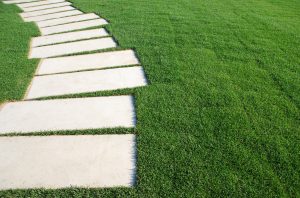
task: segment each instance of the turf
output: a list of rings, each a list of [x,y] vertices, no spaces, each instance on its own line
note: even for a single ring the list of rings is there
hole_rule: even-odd
[[[111,92],[109,94],[130,93],[135,94],[138,124],[135,131],[138,135],[138,170],[136,187],[131,189],[82,189],[74,188],[58,190],[16,190],[0,192],[0,197],[171,197],[300,197],[300,191],[300,66],[300,2],[296,0],[254,0],[250,1],[232,0],[154,0],[150,1],[142,0],[125,1],[119,0],[72,0],[75,6],[85,12],[96,12],[110,21],[108,29],[118,42],[122,48],[134,48],[140,58],[150,84],[148,87],[130,90]],[[31,23],[22,23],[15,7],[0,4],[1,49],[0,53],[1,65],[1,101],[20,99],[26,89],[37,62],[26,59],[29,38],[38,32]],[[88,96],[103,95],[97,92]],[[76,95],[82,97],[89,94]]]
[[[38,28],[32,23],[24,23],[18,15],[19,10],[13,5],[5,5],[0,1],[0,68],[0,104],[9,101],[19,100],[22,99],[28,85],[33,77],[33,73],[36,67],[38,60],[28,60],[28,54],[30,39],[33,36],[38,36],[39,34]]]

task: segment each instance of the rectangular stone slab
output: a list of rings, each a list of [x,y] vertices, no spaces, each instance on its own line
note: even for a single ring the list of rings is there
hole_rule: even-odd
[[[64,24],[69,23],[82,21],[94,19],[100,18],[99,16],[93,13],[89,13],[89,14],[76,15],[74,16],[66,17],[50,20],[43,21],[37,22],[36,22],[39,28],[50,26],[52,26]]]
[[[43,188],[53,189],[71,187],[87,187],[91,188],[100,187],[118,187],[116,186],[130,187],[134,185],[136,170],[135,166],[136,151],[135,135],[126,134],[124,135],[86,135],[64,136],[30,136],[8,137],[0,137],[0,173],[0,190],[15,189],[20,189]]]
[[[40,1],[28,3],[17,4],[18,7],[22,9],[25,8],[33,7],[37,6],[48,5],[54,4],[62,2],[67,2],[64,0],[42,0],[44,1]]]
[[[36,101],[29,101],[13,102],[4,104],[0,111],[0,134],[11,133],[15,132],[20,133],[38,132],[47,131],[76,130],[90,129],[105,128],[126,127],[126,128],[135,126],[135,116],[133,102],[133,98],[130,96],[112,96],[110,97],[97,97],[83,98],[63,99]]]
[[[69,43],[65,43],[47,46],[36,47],[32,48],[30,53],[29,58],[43,58],[57,56],[70,54],[75,53],[91,51],[95,50],[99,50],[109,48],[113,48],[117,46],[113,39],[110,37],[106,38],[93,39],[89,40],[79,41]]]
[[[48,27],[44,27],[40,28],[40,33],[41,31],[42,35],[47,35],[57,33],[72,31],[77,30],[93,27],[100,26],[108,24],[106,20],[102,19],[93,19],[95,20],[90,20],[86,21],[76,22],[68,24],[59,25]]]
[[[2,2],[5,4],[15,4],[22,3],[35,2],[40,0],[7,0]]]
[[[103,68],[120,66],[133,65],[140,64],[133,50],[123,50],[121,51],[116,51],[99,53],[82,55],[64,57],[52,58],[42,59],[37,70],[37,75],[60,73],[66,72],[77,71],[92,69],[99,69]]]
[[[85,39],[100,37],[108,36],[108,34],[104,28],[100,28],[96,29],[88,30],[73,32],[58,34],[51,35],[32,38],[31,45],[31,47],[35,47],[45,45],[60,43],[65,42],[74,41],[78,40]]]
[[[62,3],[57,3],[45,5],[38,6],[32,7],[27,7],[26,9],[26,7],[21,10],[24,10],[25,12],[29,12],[42,10],[47,9],[60,7],[72,5],[71,4],[70,2],[60,2]]]
[[[44,15],[32,17],[24,18],[23,20],[26,22],[34,22],[53,19],[64,17],[77,15],[82,14],[82,12],[78,10],[70,10],[72,11],[68,11],[56,13]]]
[[[62,7],[54,8],[42,10],[29,12],[20,13],[20,16],[23,18],[33,17],[43,15],[54,13],[56,13],[66,11],[74,10],[75,8],[71,6],[66,6]]]
[[[50,96],[54,96],[70,94],[83,93],[112,90],[122,89],[127,88],[133,88],[148,85],[142,68],[143,67],[137,66],[135,67],[117,68],[115,69],[99,70],[80,72],[61,74],[41,76],[35,76],[32,81],[31,86],[25,99],[31,99]]]

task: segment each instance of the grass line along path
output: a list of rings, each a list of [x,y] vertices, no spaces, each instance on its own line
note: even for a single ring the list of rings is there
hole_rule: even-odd
[[[300,195],[300,122],[300,50],[300,2],[295,0],[287,1],[255,0],[251,1],[215,0],[176,0],[154,1],[137,0],[131,1],[111,0],[91,1],[73,0],[74,6],[87,13],[94,12],[111,22],[108,28],[123,49],[134,47],[145,70],[150,86],[130,91],[136,96],[137,130],[138,137],[137,184],[135,188],[127,189],[80,189],[74,188],[58,190],[17,190],[0,192],[0,197],[90,197],[94,196],[113,197],[296,197]],[[23,22],[17,14],[17,6],[0,4],[0,36],[1,40],[0,61],[0,102],[21,99],[33,75],[38,60],[27,60],[30,37],[40,35],[34,24]],[[102,95],[97,92],[93,96]]]

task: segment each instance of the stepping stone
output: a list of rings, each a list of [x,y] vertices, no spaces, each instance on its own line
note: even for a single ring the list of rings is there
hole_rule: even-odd
[[[59,25],[69,23],[83,21],[87,20],[100,18],[100,17],[93,13],[88,13],[90,14],[85,14],[73,16],[61,18],[50,20],[43,21],[37,22],[38,27],[40,28],[50,26]]]
[[[32,17],[24,18],[23,20],[26,22],[34,22],[47,20],[59,18],[64,17],[76,15],[83,14],[81,11],[77,10],[70,10],[72,11],[68,11],[56,13],[44,15]]]
[[[93,20],[84,21],[80,22],[76,22],[68,24],[59,25],[55,26],[47,27],[40,28],[42,35],[47,35],[57,33],[72,31],[77,30],[93,27],[100,26],[108,24],[106,20],[102,19],[95,19]]]
[[[71,54],[75,53],[91,51],[95,50],[99,50],[109,48],[113,48],[117,46],[113,39],[110,37],[108,38],[103,38],[80,41],[78,41],[69,43],[65,43],[47,46],[36,47],[31,49],[31,51],[29,55],[29,58],[44,58],[63,55]]]
[[[22,18],[26,18],[31,17],[43,15],[54,13],[65,11],[74,10],[75,8],[71,6],[65,6],[63,7],[55,8],[43,10],[36,11],[30,12],[20,13],[20,15]]]
[[[16,4],[20,3],[35,2],[40,0],[7,0],[2,2],[5,4]]]
[[[127,134],[123,135],[86,135],[64,136],[30,136],[8,137],[0,137],[0,162],[0,190],[15,189],[21,189],[44,188],[51,189],[71,187],[99,188],[100,187],[130,187],[134,185],[136,170],[135,164],[136,154],[136,150],[135,135]]]
[[[122,51],[107,52],[91,54],[74,56],[62,57],[54,58],[42,59],[37,70],[37,75],[50,74],[68,72],[85,70],[94,69],[98,69],[112,67],[120,66],[133,65],[139,64],[139,62],[135,55],[134,50],[126,50]]]
[[[60,2],[62,3],[58,3],[52,4],[44,5],[33,7],[24,8],[22,9],[26,12],[29,12],[43,10],[47,9],[60,7],[72,5],[71,4],[70,2]]]
[[[88,39],[92,38],[108,36],[108,34],[104,28],[99,28],[101,29],[96,29],[88,30],[73,32],[58,34],[43,36],[32,38],[31,45],[31,47],[35,47],[45,45],[60,43],[64,42],[73,41],[84,39]]]
[[[90,71],[62,74],[50,75],[42,76],[38,76],[34,77],[31,86],[25,99],[31,99],[50,96],[56,96],[69,94],[84,93],[100,91],[114,90],[128,88],[133,88],[147,85],[144,73],[142,67],[138,66],[134,67],[130,67],[113,69]]]
[[[64,0],[43,0],[45,1],[40,1],[29,3],[27,3],[17,4],[18,7],[22,9],[32,7],[46,5],[50,5],[62,2],[67,2]]]
[[[86,129],[109,128],[124,127],[126,128],[135,126],[135,116],[133,102],[133,97],[129,96],[113,96],[109,97],[97,97],[83,98],[63,99],[36,101],[29,101],[13,102],[4,104],[0,111],[0,134],[11,133],[16,132],[21,133],[68,130],[82,130]]]

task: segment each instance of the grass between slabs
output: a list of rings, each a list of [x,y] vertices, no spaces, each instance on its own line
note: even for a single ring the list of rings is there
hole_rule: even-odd
[[[72,0],[74,6],[87,13],[93,11],[111,22],[108,29],[117,40],[122,48],[132,48],[136,50],[151,86],[130,91],[135,95],[137,118],[138,165],[137,184],[135,188],[91,189],[72,188],[57,190],[13,190],[0,192],[0,197],[94,197],[98,196],[109,197],[293,197],[300,196],[300,132],[299,127],[300,110],[300,61],[299,56],[300,36],[300,2],[295,0],[287,1],[255,0],[251,1],[217,0],[176,0],[154,1],[136,0],[132,1],[110,0]],[[37,60],[27,60],[28,44],[31,36],[38,32],[34,25],[22,22],[13,6],[0,4],[1,36],[1,101],[21,99],[32,76]],[[93,96],[102,94],[94,92]]]

